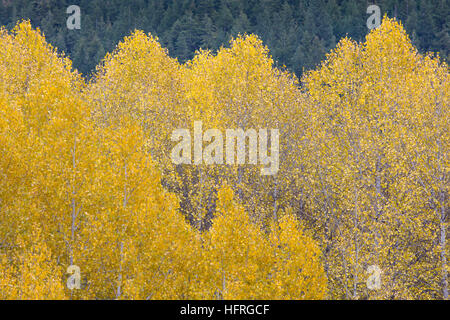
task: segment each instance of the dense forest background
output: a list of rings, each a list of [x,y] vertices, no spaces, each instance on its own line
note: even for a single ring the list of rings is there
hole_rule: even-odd
[[[366,21],[369,16],[366,12],[368,5],[374,3],[380,6],[382,13],[401,20],[413,43],[422,52],[430,51],[437,52],[447,61],[450,54],[449,20],[450,2],[446,0],[382,0],[376,1],[356,0],[158,0],[69,0],[1,0],[0,5],[0,24],[12,28],[18,20],[24,18],[29,19],[34,27],[40,27],[49,42],[72,58],[74,67],[88,76],[106,53],[112,51],[121,39],[135,29],[140,29],[158,36],[163,46],[168,48],[170,56],[176,57],[182,62],[191,59],[198,48],[217,50],[223,45],[227,45],[230,38],[240,33],[253,33],[258,35],[268,47],[274,59],[279,66],[285,66],[299,75],[305,69],[311,69],[324,59],[326,52],[333,48],[341,38],[347,35],[357,41],[362,40],[368,32]],[[81,6],[81,30],[68,30],[66,26],[67,17],[66,8],[73,4]]]

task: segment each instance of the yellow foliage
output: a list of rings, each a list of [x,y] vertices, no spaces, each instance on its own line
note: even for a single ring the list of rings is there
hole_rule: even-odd
[[[320,250],[313,240],[303,234],[293,215],[286,215],[278,221],[273,221],[268,235],[258,226],[251,222],[250,218],[243,208],[233,198],[233,192],[230,187],[225,186],[219,189],[216,214],[212,227],[204,236],[205,257],[201,260],[205,263],[205,275],[209,283],[205,288],[209,290],[203,298],[211,299],[215,298],[228,299],[323,299],[326,291],[326,280],[320,259]]]
[[[71,67],[71,62],[46,43],[44,36],[27,21],[18,23],[12,31],[0,30],[0,299],[424,299],[448,297],[449,163],[449,67],[434,55],[419,55],[398,21],[385,17],[382,26],[370,32],[361,44],[345,37],[318,68],[304,74],[300,82],[290,72],[276,68],[267,48],[256,35],[239,36],[216,53],[200,50],[193,60],[182,65],[168,55],[156,38],[137,30],[123,40],[112,53],[106,55],[89,84]],[[276,128],[280,130],[280,170],[276,175],[261,177],[259,165],[227,166],[175,166],[170,160],[172,130],[192,127],[193,121],[201,121],[209,128],[225,129]],[[64,273],[70,265],[80,266],[83,289],[70,291],[66,286]],[[380,291],[367,288],[368,271],[373,264],[383,271]]]

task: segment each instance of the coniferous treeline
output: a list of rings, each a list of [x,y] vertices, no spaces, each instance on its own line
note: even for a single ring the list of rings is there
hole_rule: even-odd
[[[369,15],[365,12],[369,4],[375,3],[380,6],[382,13],[401,20],[416,47],[422,52],[429,51],[439,52],[443,58],[448,60],[450,47],[449,24],[450,2],[446,0],[380,0],[376,1],[356,0],[144,0],[120,1],[116,0],[4,0],[0,2],[0,24],[12,28],[20,18],[30,19],[33,26],[40,27],[45,34],[48,41],[71,57],[74,66],[84,74],[90,74],[106,53],[112,51],[117,43],[134,29],[139,29],[157,35],[172,57],[177,57],[181,62],[191,59],[198,48],[205,48],[215,50],[228,43],[229,38],[240,33],[255,33],[262,39],[279,65],[284,65],[299,75],[305,69],[310,69],[319,63],[330,49],[334,48],[338,41],[346,35],[356,40],[362,40],[368,32],[366,21]],[[80,5],[82,23],[81,30],[68,30],[66,26],[67,17],[66,8],[73,4]]]

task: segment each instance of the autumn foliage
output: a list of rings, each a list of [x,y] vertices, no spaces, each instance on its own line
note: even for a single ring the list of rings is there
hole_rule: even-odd
[[[58,53],[29,22],[21,22],[11,31],[0,29],[0,299],[437,299],[448,298],[449,160],[449,67],[436,56],[418,54],[399,22],[386,18],[381,27],[369,33],[363,44],[344,38],[322,64],[299,79],[286,70],[277,68],[266,47],[255,35],[240,36],[216,53],[201,51],[184,65],[169,56],[156,37],[137,31],[119,43],[115,51],[106,56],[89,83],[71,67],[70,60]],[[174,165],[170,160],[172,130],[192,127],[194,121],[201,121],[209,128],[278,128],[280,132],[280,171],[274,176],[261,176],[259,165]],[[72,264],[81,267],[83,289],[68,290],[66,269]],[[380,290],[367,289],[367,267],[377,264],[383,272]]]

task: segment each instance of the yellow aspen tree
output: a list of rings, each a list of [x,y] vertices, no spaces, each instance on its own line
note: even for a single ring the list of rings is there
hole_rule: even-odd
[[[31,234],[26,236],[18,235],[17,246],[14,251],[14,256],[9,260],[4,256],[0,255],[2,259],[0,265],[0,274],[2,274],[2,280],[0,283],[0,298],[5,299],[38,300],[51,300],[66,299],[64,285],[62,281],[62,271],[61,267],[57,265],[56,260],[45,243],[39,226],[34,225]]]
[[[230,48],[222,48],[215,54],[208,51],[199,51],[192,61],[186,62],[184,76],[186,101],[192,120],[203,121],[205,129],[216,128],[224,132],[228,129],[237,129],[247,133],[253,130],[272,128],[280,131],[280,141],[285,142],[291,132],[290,115],[295,112],[295,108],[289,108],[298,102],[299,93],[296,85],[297,81],[295,77],[287,72],[276,68],[267,48],[256,35],[246,35],[230,40]],[[280,207],[279,201],[286,206],[288,202],[282,197],[287,191],[289,183],[289,162],[284,160],[288,158],[289,148],[280,150],[281,168],[275,175],[261,177],[261,165],[257,163],[250,163],[250,156],[245,164],[233,165],[227,164],[227,160],[223,159],[224,166],[198,165],[189,172],[193,178],[188,183],[195,184],[190,187],[191,206],[201,216],[195,217],[202,221],[210,219],[215,206],[203,206],[210,201],[211,195],[215,203],[217,191],[224,179],[231,185],[242,203],[248,211],[262,221],[276,214]],[[245,143],[250,144],[246,138]]]
[[[320,249],[314,241],[303,233],[298,223],[292,215],[285,215],[278,221],[272,220],[270,231],[268,235],[262,230],[260,226],[254,223],[241,205],[234,198],[234,194],[231,188],[225,185],[218,192],[217,208],[211,229],[203,237],[205,252],[203,272],[206,298],[225,299],[320,299],[324,297],[326,290],[326,280],[322,265]]]
[[[121,119],[123,115],[130,116],[143,127],[148,137],[147,146],[153,159],[165,169],[171,169],[170,154],[170,136],[173,129],[186,127],[186,113],[180,108],[182,91],[180,66],[176,60],[169,57],[167,50],[161,47],[157,38],[137,30],[123,39],[112,53],[108,53],[97,68],[93,78],[85,93],[86,99],[92,104],[95,122],[101,125],[107,125]]]
[[[445,194],[439,186],[433,195],[424,196],[423,186],[436,184],[445,185],[445,159],[440,156],[445,149],[437,147],[439,139],[435,139],[436,147],[434,153],[427,152],[434,149],[424,141],[430,141],[428,127],[446,128],[435,116],[448,98],[443,92],[446,67],[426,68],[422,58],[414,48],[400,24],[394,20],[385,18],[381,27],[371,32],[364,43],[358,44],[344,38],[319,68],[305,75],[303,82],[314,115],[311,119],[311,126],[318,129],[308,139],[314,165],[305,171],[307,178],[300,177],[306,183],[309,179],[323,186],[311,185],[307,197],[312,216],[311,221],[323,235],[323,243],[326,259],[325,266],[330,282],[331,296],[350,298],[428,298],[440,296],[435,286],[445,287],[445,271],[439,277],[427,270],[445,270],[446,255],[436,253],[446,246],[445,233],[436,234],[436,230],[442,230],[438,221],[442,219],[442,211],[430,210],[427,203],[438,194]],[[371,290],[366,287],[367,271],[371,265],[378,265],[383,272],[381,290]],[[427,168],[419,166],[425,154],[429,163],[430,159],[441,159],[435,165]],[[440,87],[438,98],[428,102],[424,96],[435,97],[433,87]],[[432,84],[432,74],[440,74],[440,80]],[[436,250],[435,241],[445,244]],[[444,129],[438,129],[441,135],[446,136]],[[431,251],[433,259],[426,259]],[[434,204],[446,202],[437,200]],[[430,110],[429,106],[437,106]]]
[[[77,258],[88,279],[89,286],[83,296],[87,298],[118,299],[164,299],[189,298],[193,290],[197,260],[193,259],[198,249],[195,234],[179,212],[177,199],[162,188],[157,167],[150,158],[145,146],[146,137],[142,128],[132,120],[123,116],[118,125],[101,128],[97,134],[98,142],[97,164],[91,178],[95,188],[91,189],[94,206],[88,209],[86,226],[82,231],[83,246]]]
[[[204,299],[257,299],[263,297],[265,293],[265,282],[271,267],[271,258],[264,249],[268,248],[267,241],[257,226],[253,224],[242,206],[235,202],[233,190],[227,186],[223,186],[219,191],[216,211],[212,226],[203,238],[204,255],[203,259],[204,267],[203,289],[205,294]]]
[[[272,221],[269,238],[270,245],[275,259],[274,265],[275,272],[272,272],[271,279],[274,284],[269,290],[273,290],[268,297],[271,299],[301,299],[299,300],[323,299],[326,297],[327,289],[327,281],[322,262],[322,252],[316,242],[309,236],[304,233],[303,228],[293,214],[289,212],[282,215],[278,221]]]
[[[16,198],[9,202],[10,210],[6,209],[10,214],[5,222],[10,230],[5,234],[29,232],[37,225],[41,228],[42,237],[59,263],[71,264],[75,239],[76,220],[74,216],[79,213],[81,205],[77,198],[77,189],[82,183],[85,172],[76,173],[77,167],[73,165],[79,160],[76,154],[83,150],[87,156],[90,150],[75,147],[76,142],[84,128],[88,108],[79,97],[83,84],[80,76],[71,70],[71,62],[48,44],[39,30],[33,30],[29,22],[25,21],[17,24],[11,32],[1,31],[1,55],[0,62],[2,73],[2,104],[6,109],[2,108],[2,112],[8,111],[9,124],[4,130],[16,122],[18,131],[8,133],[7,138],[18,146],[17,152],[11,152],[10,155],[22,155],[17,159],[24,174],[17,172],[16,177],[9,180],[13,182],[18,178]]]

